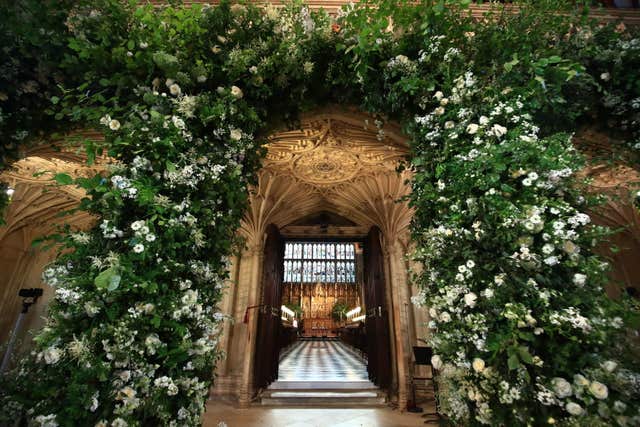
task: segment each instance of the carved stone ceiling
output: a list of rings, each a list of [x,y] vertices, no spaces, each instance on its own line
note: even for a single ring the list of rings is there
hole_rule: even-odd
[[[412,214],[406,203],[398,201],[411,191],[406,182],[410,177],[410,172],[397,173],[396,168],[409,152],[403,137],[397,127],[387,124],[379,131],[373,119],[364,115],[347,112],[334,113],[316,113],[301,121],[300,129],[276,133],[270,137],[266,146],[267,152],[256,188],[251,189],[250,206],[243,220],[241,229],[247,237],[261,236],[266,226],[273,222],[286,234],[297,234],[300,227],[288,226],[302,217],[322,211],[334,212],[356,223],[356,227],[332,228],[335,233],[365,234],[372,225],[377,225],[385,233],[394,233],[402,231],[408,227]]]
[[[321,187],[333,186],[353,180],[364,175],[375,175],[376,173],[394,171],[399,161],[407,155],[408,148],[373,130],[364,122],[359,126],[337,118],[325,116],[301,123],[301,129],[279,133],[271,137],[267,147],[267,154],[263,164],[264,168],[292,176],[300,181]]]

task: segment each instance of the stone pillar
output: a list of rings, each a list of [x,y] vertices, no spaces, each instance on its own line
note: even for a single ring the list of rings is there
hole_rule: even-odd
[[[397,372],[398,408],[402,411],[406,410],[407,404],[409,397],[410,369],[411,348],[409,344],[409,320],[407,315],[409,299],[408,290],[408,278],[406,268],[403,259],[403,252],[400,243],[396,238],[385,239],[384,251],[389,271],[391,295],[391,303],[393,319],[393,325],[395,348],[395,361]]]
[[[249,310],[247,329],[246,342],[242,375],[238,397],[238,403],[241,408],[248,407],[253,396],[253,371],[255,352],[258,312],[256,307]],[[259,305],[261,289],[260,283],[264,254],[264,243],[261,235],[257,242],[253,243],[248,250],[248,254],[244,258],[250,259],[251,265],[251,279],[249,285],[249,293],[247,303],[247,307]]]

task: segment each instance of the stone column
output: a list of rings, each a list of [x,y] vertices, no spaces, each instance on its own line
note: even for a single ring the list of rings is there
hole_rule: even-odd
[[[402,411],[406,410],[407,402],[409,398],[410,369],[411,348],[409,344],[409,328],[407,312],[408,306],[410,299],[407,291],[408,279],[406,267],[403,261],[403,253],[401,245],[397,239],[394,238],[390,239],[385,239],[385,244],[384,249],[388,263],[389,269],[391,296],[391,303],[393,318],[397,376],[398,380],[398,408]]]
[[[253,396],[253,371],[255,352],[258,312],[256,308],[249,310],[247,329],[246,342],[242,375],[238,397],[238,403],[241,408],[248,407]],[[248,253],[244,258],[250,259],[251,265],[251,278],[249,286],[249,293],[247,303],[247,307],[259,305],[261,289],[260,283],[264,256],[264,243],[260,235],[260,239],[255,239],[253,243],[248,249]]]

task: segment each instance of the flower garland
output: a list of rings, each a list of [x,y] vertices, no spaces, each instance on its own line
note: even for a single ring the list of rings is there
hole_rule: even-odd
[[[150,6],[131,10],[116,1],[106,0],[98,6],[82,5],[68,13],[66,27],[73,35],[61,71],[81,77],[77,88],[51,98],[53,117],[98,126],[107,135],[105,144],[87,143],[89,161],[102,149],[115,161],[107,175],[72,180],[89,194],[80,206],[100,218],[93,229],[61,236],[65,253],[44,272],[43,280],[55,289],[46,327],[37,336],[34,352],[2,386],[0,422],[25,416],[36,425],[199,425],[218,352],[216,346],[223,315],[217,310],[238,225],[246,205],[246,189],[259,165],[261,137],[280,120],[291,120],[300,109],[328,102],[362,103],[362,109],[403,122],[411,139],[412,151],[415,260],[426,267],[413,276],[422,293],[413,301],[429,308],[433,331],[434,367],[440,370],[442,411],[457,425],[613,425],[639,424],[640,378],[634,365],[615,357],[614,344],[629,313],[603,294],[605,266],[591,251],[604,231],[592,225],[586,212],[596,200],[585,196],[576,172],[584,163],[566,135],[552,133],[576,112],[563,113],[567,99],[575,101],[576,109],[598,109],[591,103],[564,93],[575,87],[592,88],[602,64],[591,61],[611,37],[629,37],[601,29],[608,36],[587,41],[567,24],[531,6],[512,20],[475,22],[455,8],[397,6],[394,2],[344,7],[335,20],[297,5],[280,10],[239,5],[153,10]],[[620,61],[630,63],[639,57],[634,50]],[[384,121],[378,120],[379,138],[384,139]]]

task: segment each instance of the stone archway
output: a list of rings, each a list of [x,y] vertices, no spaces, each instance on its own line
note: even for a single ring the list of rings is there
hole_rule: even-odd
[[[332,213],[354,222],[353,226],[331,226],[322,232],[334,236],[364,237],[373,225],[382,231],[384,262],[390,318],[393,375],[391,395],[404,408],[408,395],[408,372],[416,326],[413,309],[409,304],[411,294],[405,258],[409,237],[408,230],[412,213],[406,202],[398,202],[410,192],[408,171],[398,172],[397,167],[409,150],[399,128],[392,124],[377,122],[375,118],[349,110],[334,107],[304,115],[301,119],[299,129],[276,133],[269,137],[266,155],[255,187],[251,189],[249,206],[239,232],[247,241],[246,249],[234,258],[229,291],[223,301],[223,310],[234,315],[236,323],[226,327],[221,339],[223,348],[229,356],[219,367],[214,393],[235,396],[242,405],[247,405],[256,391],[252,377],[255,349],[256,318],[249,309],[248,323],[243,322],[246,309],[259,304],[265,228],[273,223],[287,236],[299,236],[303,228],[295,225],[297,220],[322,212]]]
[[[59,141],[37,145],[22,153],[20,159],[0,175],[1,180],[8,183],[13,190],[12,202],[4,213],[5,225],[0,227],[0,308],[0,342],[5,343],[14,326],[15,321],[21,309],[21,300],[17,292],[22,288],[43,287],[43,295],[29,312],[18,336],[18,353],[29,347],[30,343],[29,331],[38,329],[42,326],[46,305],[53,296],[53,289],[42,286],[41,276],[44,266],[53,261],[57,253],[57,248],[33,248],[32,241],[57,231],[57,227],[67,223],[75,231],[88,229],[96,219],[82,210],[69,215],[61,216],[61,212],[76,208],[85,194],[84,190],[73,186],[58,186],[51,180],[56,173],[65,173],[73,177],[89,177],[104,170],[105,158],[100,158],[96,164],[90,167],[86,165],[86,158],[81,147],[66,145]],[[84,132],[76,136],[101,140],[101,135],[91,132]]]

